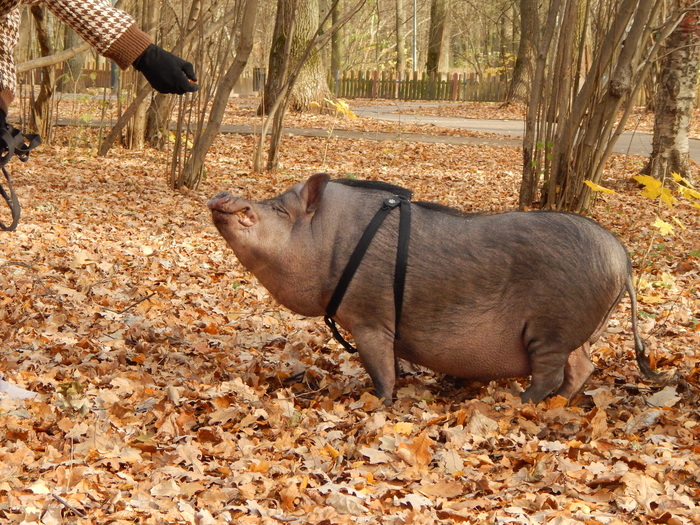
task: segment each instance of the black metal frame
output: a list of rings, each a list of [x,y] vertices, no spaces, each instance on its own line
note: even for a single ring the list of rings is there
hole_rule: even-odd
[[[9,124],[0,127],[0,167],[3,173],[5,180],[5,187],[0,179],[0,194],[11,211],[12,220],[11,224],[6,225],[0,220],[0,230],[9,231],[14,231],[19,223],[21,212],[21,206],[11,180],[10,175],[5,166],[13,156],[17,156],[21,161],[26,161],[31,151],[41,143],[41,137],[37,134],[24,134],[20,131]]]

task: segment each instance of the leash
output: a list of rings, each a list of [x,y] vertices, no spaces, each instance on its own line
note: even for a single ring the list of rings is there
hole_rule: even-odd
[[[399,326],[401,317],[407,266],[411,219],[411,203],[407,197],[395,195],[385,199],[364,232],[353,251],[327,306],[324,320],[335,338],[349,352],[353,353],[358,351],[342,337],[333,318],[370,244],[379,228],[391,211],[397,207],[400,208],[398,243],[393,287],[394,291],[395,319],[395,338],[399,338]]]
[[[21,215],[21,207],[10,177],[9,173],[5,167],[8,161],[15,155],[23,162],[27,160],[31,151],[41,143],[41,137],[37,134],[24,134],[19,130],[8,124],[4,126],[0,127],[0,167],[3,173],[7,190],[0,181],[0,196],[2,196],[11,212],[12,221],[9,226],[0,221],[0,230],[9,231],[15,231]]]

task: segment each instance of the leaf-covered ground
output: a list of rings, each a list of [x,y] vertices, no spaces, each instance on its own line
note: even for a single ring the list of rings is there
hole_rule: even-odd
[[[251,173],[253,137],[230,135],[218,139],[208,165],[208,178],[197,191],[171,192],[165,182],[169,156],[161,152],[113,150],[107,159],[94,156],[94,132],[64,128],[52,144],[38,149],[27,163],[12,162],[13,177],[25,210],[18,232],[0,234],[0,367],[6,381],[40,394],[35,400],[0,399],[0,519],[1,523],[141,524],[286,523],[313,524],[551,523],[555,524],[700,523],[700,281],[700,229],[697,210],[680,204],[670,212],[642,197],[633,179],[644,159],[613,157],[602,183],[618,193],[599,197],[591,216],[619,234],[630,250],[640,283],[641,329],[656,366],[681,378],[666,388],[643,381],[634,362],[627,300],[619,307],[593,356],[598,369],[570,407],[555,399],[523,406],[517,396],[528,380],[506,380],[485,384],[466,383],[410,367],[399,381],[392,408],[381,407],[358,360],[333,341],[321,320],[300,317],[277,305],[251,275],[243,269],[213,228],[204,202],[222,188],[254,199],[270,196],[317,171],[388,181],[410,187],[418,200],[433,200],[466,210],[511,209],[516,203],[521,154],[518,149],[288,137],[283,146],[284,170],[270,176]],[[670,221],[671,212],[687,227],[663,238],[652,225],[658,216]]]

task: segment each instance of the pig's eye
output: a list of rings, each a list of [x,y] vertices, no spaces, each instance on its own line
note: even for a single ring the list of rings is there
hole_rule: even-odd
[[[284,218],[288,218],[289,214],[283,206],[279,204],[272,204],[272,208],[280,217]]]

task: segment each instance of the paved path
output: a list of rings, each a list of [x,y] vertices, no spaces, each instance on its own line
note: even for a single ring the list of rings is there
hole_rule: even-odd
[[[456,144],[476,145],[507,146],[518,147],[522,145],[522,139],[516,138],[492,138],[470,137],[416,133],[361,131],[335,129],[331,131],[318,128],[294,128],[284,127],[284,133],[293,135],[328,138],[333,137],[352,140],[396,141]],[[221,133],[260,134],[261,126],[235,125],[221,125]]]
[[[366,106],[352,109],[357,115],[375,118],[386,121],[399,122],[406,124],[432,124],[442,127],[492,133],[503,135],[507,137],[524,137],[524,121],[518,120],[495,120],[473,119],[454,117],[443,117],[396,113],[397,106]],[[648,133],[634,132],[623,132],[614,147],[614,153],[637,155],[648,157],[651,153],[651,147],[652,135]],[[689,139],[690,158],[696,162],[700,162],[700,139]],[[510,138],[502,140],[501,145],[522,145],[522,140]],[[407,109],[427,106],[425,104],[416,104],[412,105],[402,105],[400,109]]]

